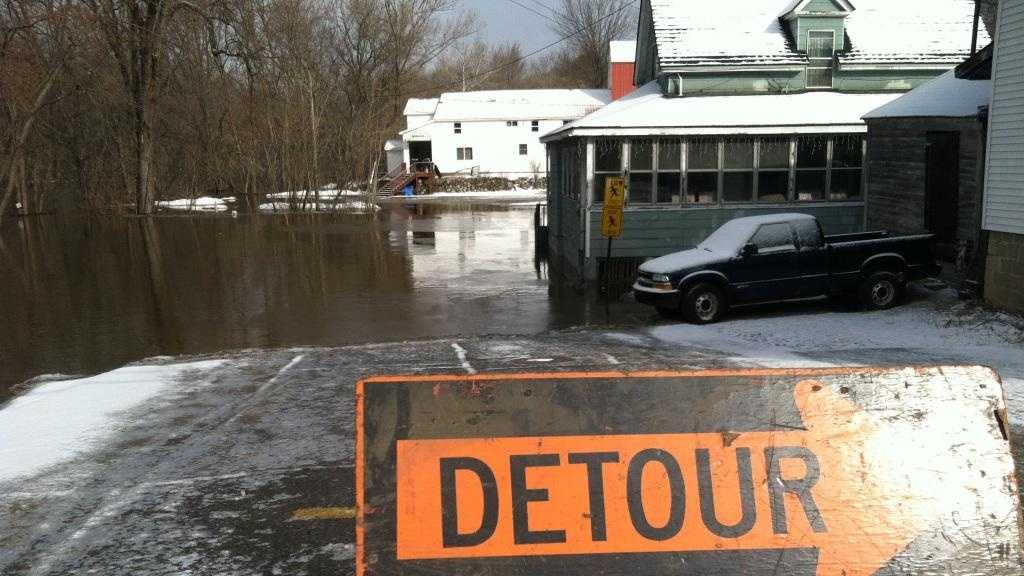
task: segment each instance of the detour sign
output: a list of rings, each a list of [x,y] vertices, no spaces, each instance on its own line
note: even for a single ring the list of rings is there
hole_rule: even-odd
[[[664,574],[868,576],[874,574],[1022,574],[1018,503],[999,378],[985,368],[907,368],[621,374],[617,373],[496,375],[377,378],[359,383],[358,565],[358,574],[471,574],[504,575],[583,574],[660,576]]]

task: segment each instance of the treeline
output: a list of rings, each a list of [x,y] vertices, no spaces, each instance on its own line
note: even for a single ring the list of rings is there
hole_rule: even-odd
[[[543,58],[526,59],[517,45],[491,47],[471,40],[478,30],[477,20],[454,0],[0,0],[0,216],[64,209],[150,213],[157,198],[236,194],[258,203],[256,195],[367,179],[379,161],[383,141],[401,128],[406,98],[433,96],[444,90],[587,85],[592,77],[581,76],[583,55],[571,40]],[[610,7],[627,23],[634,17],[625,0],[564,0],[567,6],[585,2],[603,6],[605,24]],[[584,22],[573,25],[581,37],[605,32]]]

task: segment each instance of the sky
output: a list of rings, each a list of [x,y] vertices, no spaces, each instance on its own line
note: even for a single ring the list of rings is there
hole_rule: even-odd
[[[518,41],[524,52],[530,52],[554,41],[558,38],[549,28],[550,22],[539,15],[519,6],[508,0],[462,0],[463,6],[477,13],[481,30],[479,34],[484,40],[494,43]],[[521,4],[534,8],[537,12],[544,13],[546,7],[550,9],[560,4],[562,0],[516,0]]]

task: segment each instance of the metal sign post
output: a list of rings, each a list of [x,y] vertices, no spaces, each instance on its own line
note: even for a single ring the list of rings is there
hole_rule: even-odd
[[[724,576],[1021,575],[1020,505],[1009,442],[1002,386],[993,370],[979,367],[842,368],[630,373],[539,373],[377,377],[357,384],[357,576],[528,576],[596,574],[620,576],[676,576],[701,573]]]
[[[626,193],[625,180],[621,177],[610,177],[606,179],[602,217],[602,234],[607,240],[606,256],[603,273],[605,295],[606,299],[610,299],[610,276],[609,269],[611,264],[612,246],[613,239],[621,237],[623,229],[623,216]]]

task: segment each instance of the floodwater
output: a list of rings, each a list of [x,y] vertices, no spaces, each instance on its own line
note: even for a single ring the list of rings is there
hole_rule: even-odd
[[[92,374],[149,356],[214,352],[227,349],[335,345],[488,334],[530,334],[571,326],[644,323],[652,320],[650,310],[624,300],[610,306],[549,282],[546,263],[535,259],[532,205],[432,204],[389,206],[372,215],[308,214],[163,216],[151,219],[38,217],[5,222],[0,230],[0,396],[21,381],[42,374]]]

